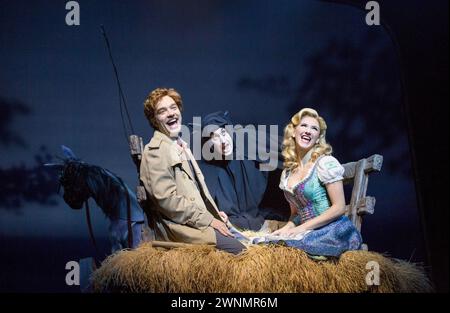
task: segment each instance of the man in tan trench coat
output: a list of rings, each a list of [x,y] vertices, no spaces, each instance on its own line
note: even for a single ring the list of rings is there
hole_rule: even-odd
[[[140,171],[140,178],[146,190],[151,209],[150,227],[154,230],[156,239],[176,242],[213,244],[220,249],[236,254],[246,247],[234,238],[227,226],[228,218],[225,213],[219,211],[206,186],[203,175],[186,143],[179,138],[182,119],[181,113],[182,107],[181,95],[174,89],[157,88],[150,93],[144,103],[144,112],[151,125],[155,129],[153,137],[143,150]]]

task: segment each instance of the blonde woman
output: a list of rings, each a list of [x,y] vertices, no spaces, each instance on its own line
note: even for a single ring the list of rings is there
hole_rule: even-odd
[[[314,109],[304,108],[293,116],[290,123],[285,127],[283,145],[284,169],[280,181],[280,187],[283,191],[291,209],[291,216],[288,223],[282,228],[271,234],[274,236],[278,236],[284,240],[287,245],[299,248],[312,255],[339,256],[343,251],[359,249],[361,244],[361,236],[349,219],[345,215],[345,200],[342,180],[343,180],[344,169],[337,159],[331,156],[332,148],[326,141],[326,132],[327,126],[324,120]]]

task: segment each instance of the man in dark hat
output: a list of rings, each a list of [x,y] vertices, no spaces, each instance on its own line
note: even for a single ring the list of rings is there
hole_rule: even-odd
[[[268,171],[260,171],[260,163],[258,158],[249,159],[248,151],[237,151],[236,138],[236,134],[233,134],[226,128],[231,129],[226,125],[233,126],[228,112],[217,112],[206,115],[202,120],[203,136],[209,135],[204,142],[209,144],[213,156],[211,160],[204,159],[199,164],[205,177],[206,182],[213,198],[219,209],[227,214],[232,224],[242,229],[248,229],[256,231],[260,230],[264,224],[266,216],[271,212],[261,208],[261,203],[268,184]],[[249,136],[248,140],[257,140],[256,136]],[[278,143],[275,148],[278,152]],[[255,142],[254,148],[258,145]]]

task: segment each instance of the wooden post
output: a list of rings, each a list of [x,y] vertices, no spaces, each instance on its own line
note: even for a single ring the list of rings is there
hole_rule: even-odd
[[[145,189],[140,180],[139,184],[136,188],[136,196],[139,204],[146,214],[145,215],[146,219],[145,232],[145,236],[147,240],[151,240],[155,239],[154,230],[147,226],[151,224],[151,217],[146,209],[148,205],[147,201],[147,197]],[[139,178],[140,172],[140,166],[142,158],[143,146],[143,138],[136,135],[131,135],[129,139],[130,151],[131,156],[136,168]]]
[[[346,207],[346,214],[350,219],[358,230],[361,231],[363,216],[367,214],[373,214],[376,201],[374,197],[366,196],[369,174],[373,172],[379,172],[381,169],[383,161],[383,156],[376,154],[364,159],[362,159],[356,162],[350,162],[343,165],[345,169],[344,178],[344,184],[349,184],[353,183],[352,193],[350,203]],[[369,249],[367,245],[363,244],[362,248],[365,250]]]
[[[131,134],[129,143],[130,147],[130,151],[133,161],[135,164],[137,168],[138,174],[141,160],[143,147],[142,146],[142,138],[136,135],[132,135]]]
[[[363,172],[366,164],[366,159],[361,159],[363,160],[358,161],[355,168],[355,172],[354,183],[350,203],[350,216],[351,220],[356,227],[360,232],[361,228],[361,222],[362,222],[361,218],[358,214],[358,206],[360,199],[364,198],[367,188],[367,180],[368,182],[367,175]]]

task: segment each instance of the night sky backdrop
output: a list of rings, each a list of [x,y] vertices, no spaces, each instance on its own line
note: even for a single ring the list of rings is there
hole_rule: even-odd
[[[342,4],[317,1],[272,1],[268,0],[240,1],[79,1],[81,25],[66,26],[66,1],[0,1],[0,6],[0,178],[2,182],[0,189],[0,291],[51,291],[78,292],[77,287],[65,286],[65,262],[92,255],[94,251],[89,240],[84,212],[71,210],[56,193],[55,176],[41,168],[41,164],[61,154],[60,144],[67,145],[86,162],[102,166],[120,175],[130,187],[137,185],[136,170],[131,160],[121,124],[117,86],[100,28],[103,24],[108,34],[135,131],[147,143],[152,133],[143,113],[143,101],[149,92],[158,86],[175,87],[184,98],[183,123],[192,122],[192,117],[220,110],[229,110],[234,121],[242,124],[253,123],[279,126],[280,134],[291,116],[303,107],[314,107],[328,122],[328,137],[337,159],[345,163],[378,153],[384,156],[383,170],[370,176],[367,195],[376,197],[375,214],[363,220],[363,238],[371,250],[387,253],[393,257],[420,262],[427,262],[416,198],[404,108],[398,54],[395,43],[383,26],[368,26],[365,22],[366,11]],[[94,230],[104,254],[108,252],[107,221],[91,200]],[[287,203],[279,203],[287,209]]]

